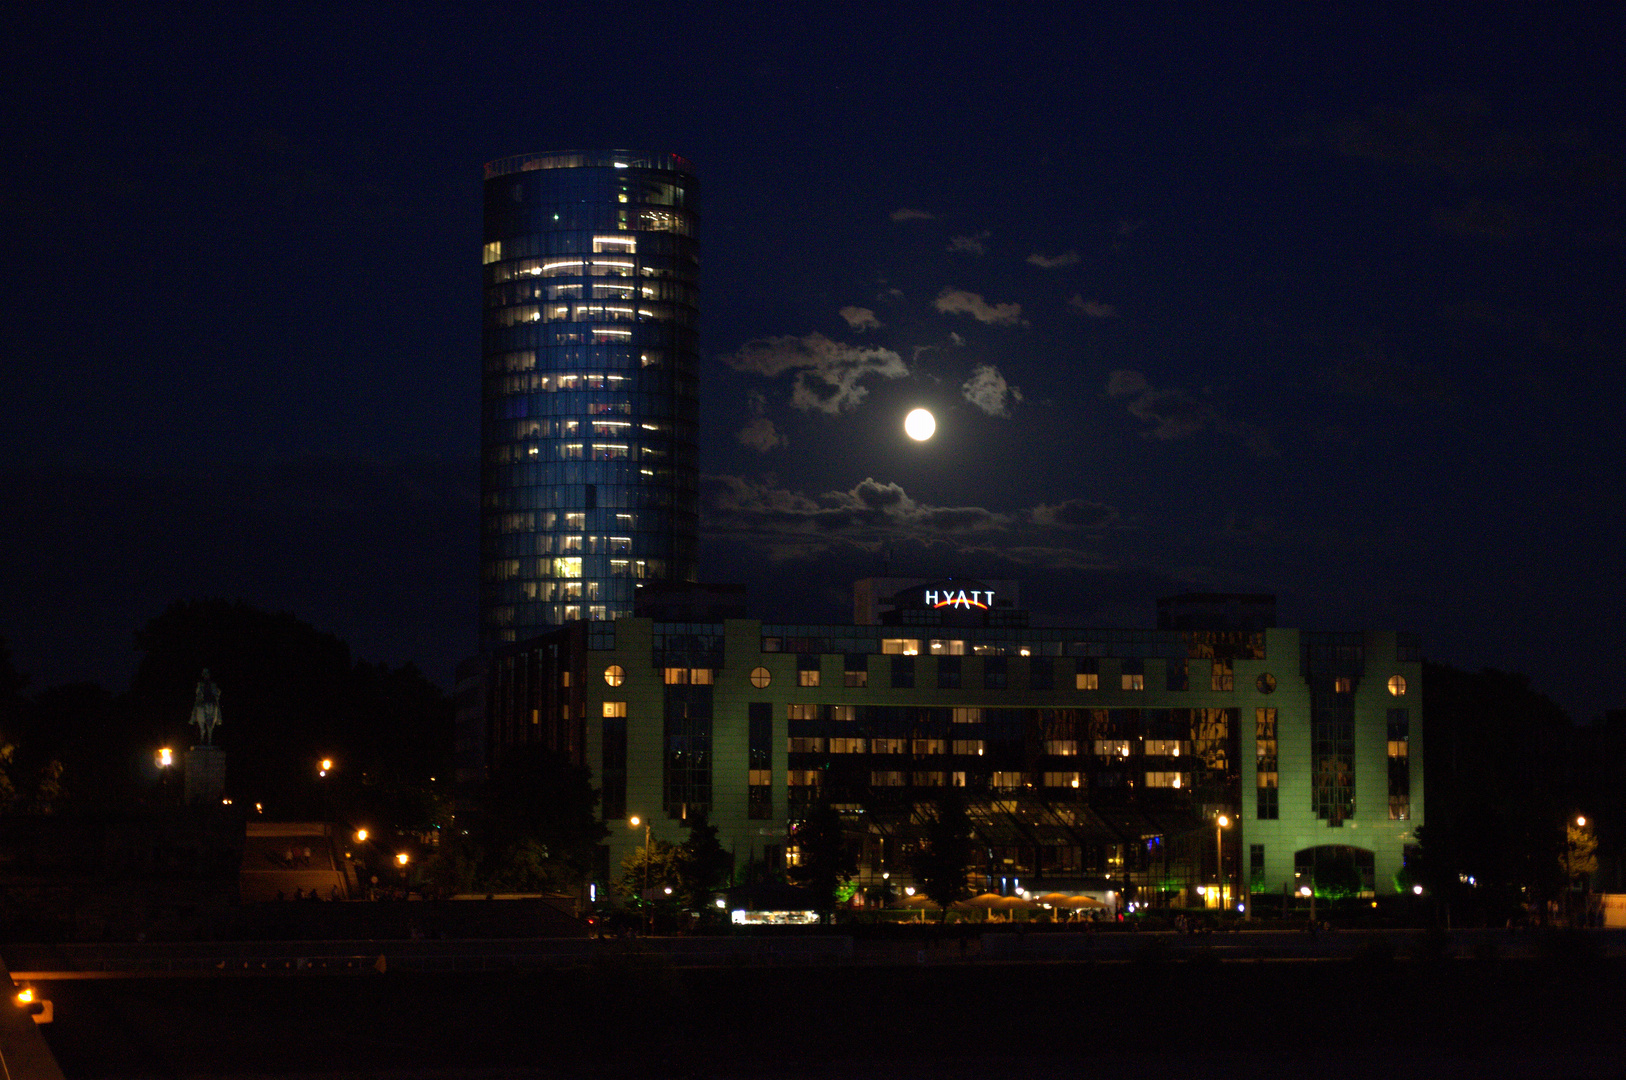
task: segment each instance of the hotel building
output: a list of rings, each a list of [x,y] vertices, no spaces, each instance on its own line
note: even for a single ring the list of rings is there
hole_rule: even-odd
[[[1271,597],[1191,595],[1162,601],[1158,629],[1039,628],[1002,602],[992,582],[917,583],[883,603],[859,589],[877,623],[785,625],[740,618],[680,623],[640,617],[577,623],[498,651],[492,658],[485,736],[492,755],[515,743],[544,741],[591,770],[610,832],[600,878],[612,874],[644,838],[621,824],[633,814],[653,823],[655,837],[680,844],[685,817],[703,810],[737,860],[777,868],[796,856],[790,828],[816,800],[827,799],[843,813],[862,883],[905,883],[923,809],[950,788],[963,796],[973,824],[977,858],[968,872],[978,890],[1074,890],[1120,902],[1233,904],[1332,878],[1333,866],[1365,892],[1390,892],[1422,817],[1420,660],[1416,639],[1392,632],[1327,632],[1276,628]]]

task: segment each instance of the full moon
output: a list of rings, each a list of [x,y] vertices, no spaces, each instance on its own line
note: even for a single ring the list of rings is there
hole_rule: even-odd
[[[923,408],[918,408],[907,414],[904,423],[904,428],[907,435],[917,441],[925,441],[933,436],[935,429],[935,420],[931,412]]]

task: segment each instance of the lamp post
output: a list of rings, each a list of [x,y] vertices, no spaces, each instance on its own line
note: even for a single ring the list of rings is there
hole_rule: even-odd
[[[645,834],[645,840],[643,854],[644,873],[641,900],[645,910],[646,920],[646,936],[652,936],[652,911],[649,907],[649,898],[650,885],[649,881],[651,852],[650,847],[651,842],[650,835],[651,823],[644,821],[638,816],[634,815],[629,818],[629,826],[635,830],[642,823]]]
[[[1222,830],[1230,826],[1231,822],[1228,816],[1222,813],[1217,815],[1215,820],[1216,850],[1216,875],[1218,882],[1218,906],[1223,909],[1226,905],[1225,894],[1226,880],[1223,867],[1223,853]]]

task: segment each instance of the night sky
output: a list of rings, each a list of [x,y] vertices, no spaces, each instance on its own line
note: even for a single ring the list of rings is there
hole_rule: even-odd
[[[4,220],[0,387],[0,631],[35,688],[83,678],[122,690],[134,662],[132,632],[175,599],[224,596],[298,614],[374,661],[416,661],[440,683],[475,646],[482,163],[516,153],[622,147],[685,155],[702,180],[702,579],[747,582],[763,617],[845,622],[852,578],[876,574],[1017,578],[1037,623],[1150,627],[1156,596],[1185,591],[1274,591],[1286,626],[1417,630],[1430,659],[1523,671],[1583,723],[1626,702],[1622,513],[1626,63],[1615,5],[737,5],[731,4],[25,5],[0,14],[0,213]],[[911,444],[900,423],[916,404],[937,413],[937,437]]]

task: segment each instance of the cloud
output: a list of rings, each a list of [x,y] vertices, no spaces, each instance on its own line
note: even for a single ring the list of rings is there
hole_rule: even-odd
[[[946,314],[957,313],[970,315],[981,323],[996,325],[1013,325],[1026,326],[1030,324],[1021,317],[1021,305],[1017,303],[988,304],[980,294],[945,286],[934,302],[935,311]]]
[[[840,309],[839,313],[853,331],[862,331],[872,329],[878,329],[883,326],[872,309],[854,306],[847,306]]]
[[[754,340],[745,344],[738,352],[721,358],[733,368],[770,377],[796,372],[791,402],[795,408],[834,414],[855,409],[869,393],[860,382],[871,376],[893,379],[908,376],[909,370],[898,353],[882,347],[866,349],[835,342],[816,332],[802,337],[784,336]]]
[[[1151,426],[1142,436],[1167,441],[1184,439],[1207,429],[1242,440],[1257,457],[1273,456],[1275,449],[1267,431],[1254,425],[1228,418],[1214,405],[1182,389],[1160,390],[1153,387],[1141,372],[1121,368],[1110,373],[1106,391],[1111,398],[1124,398],[1130,414]]]
[[[1030,519],[1034,525],[1073,530],[1098,530],[1117,523],[1121,516],[1117,509],[1109,505],[1081,499],[1070,499],[1054,505],[1039,504],[1030,510]]]
[[[1048,269],[1066,267],[1080,262],[1080,257],[1074,249],[1055,256],[1046,256],[1039,253],[1030,254],[1026,260],[1029,264]]]
[[[1091,318],[1103,319],[1116,317],[1118,313],[1113,305],[1094,300],[1085,301],[1081,295],[1075,294],[1068,302],[1069,307]]]
[[[890,219],[894,222],[901,222],[917,220],[935,220],[935,215],[923,210],[908,208],[900,208],[890,213]]]
[[[899,484],[867,478],[846,491],[829,491],[812,496],[741,477],[725,476],[708,477],[708,527],[725,532],[819,534],[861,533],[867,536],[957,534],[985,532],[1010,526],[1012,518],[980,507],[942,507],[916,502]]]
[[[1019,403],[1023,400],[1020,388],[1009,385],[996,366],[984,364],[974,368],[972,375],[961,387],[964,399],[988,415],[1004,417],[1009,417],[1007,401]]]
[[[985,230],[973,235],[965,235],[952,237],[945,250],[952,252],[968,254],[979,256],[986,254],[985,241],[991,237],[991,232]]]
[[[744,445],[764,454],[777,447],[788,445],[788,441],[777,429],[773,421],[765,416],[759,416],[754,418],[737,433],[738,440]]]

